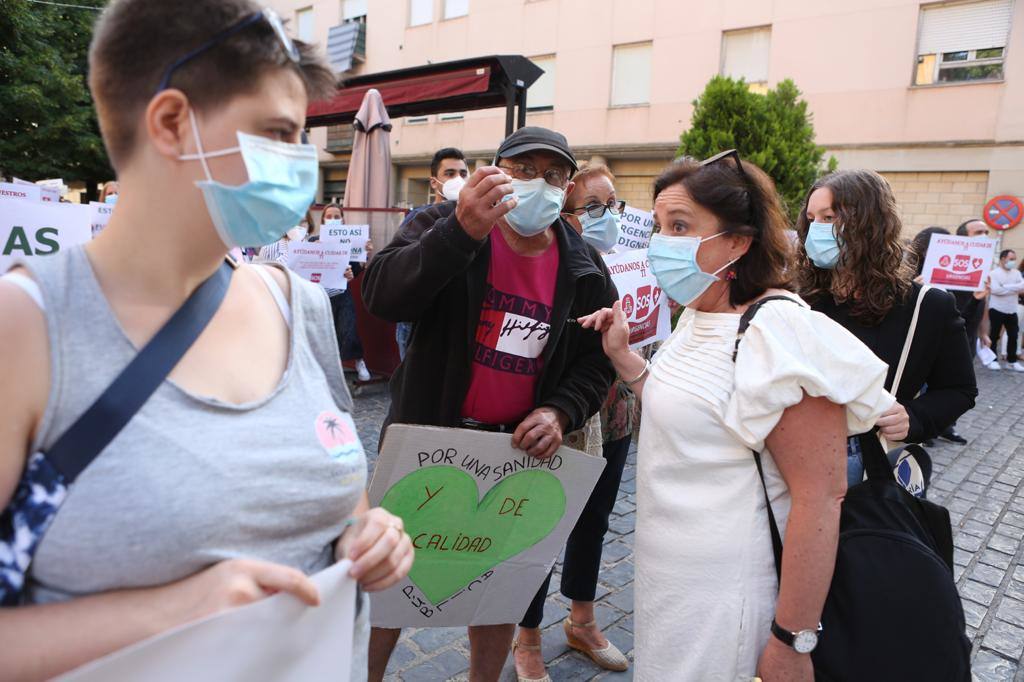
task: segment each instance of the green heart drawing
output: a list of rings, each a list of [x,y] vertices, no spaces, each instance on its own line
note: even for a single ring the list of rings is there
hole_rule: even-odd
[[[416,555],[410,578],[435,605],[446,600],[486,571],[540,542],[556,527],[564,515],[566,502],[564,489],[557,477],[546,471],[522,471],[507,477],[487,491],[478,505],[478,490],[475,480],[463,470],[450,466],[434,466],[418,470],[405,476],[389,489],[381,501],[381,506],[401,517],[416,549]]]

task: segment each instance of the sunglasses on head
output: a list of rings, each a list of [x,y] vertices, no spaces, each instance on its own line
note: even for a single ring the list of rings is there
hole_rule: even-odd
[[[754,194],[748,189],[754,186],[753,180],[745,170],[742,164],[739,152],[735,149],[730,149],[721,152],[700,162],[699,166],[706,167],[730,158],[734,161],[735,167],[741,180],[744,184],[748,199],[750,209],[748,219],[750,226],[757,228],[754,219],[756,213],[754,204],[755,200]]]
[[[184,55],[171,64],[164,73],[156,92],[160,92],[168,88],[171,79],[175,71],[186,63],[223,42],[235,34],[246,28],[259,22],[264,21],[270,26],[290,61],[294,64],[300,63],[300,54],[298,48],[287,34],[280,16],[273,9],[265,8],[261,11],[251,14],[230,27],[213,36],[210,40]]]

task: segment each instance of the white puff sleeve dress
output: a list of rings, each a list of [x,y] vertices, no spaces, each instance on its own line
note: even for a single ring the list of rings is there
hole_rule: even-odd
[[[762,451],[766,482],[780,530],[784,534],[790,503],[787,487],[763,443],[787,407],[797,404],[805,393],[846,405],[849,434],[866,432],[895,401],[883,388],[887,366],[847,330],[794,297],[798,302],[770,301],[755,316],[742,341],[736,363],[732,360],[740,314],[684,312],[671,338],[659,350],[644,389],[637,476],[635,676],[641,681],[750,680],[769,634],[778,592],[765,503],[751,449]]]

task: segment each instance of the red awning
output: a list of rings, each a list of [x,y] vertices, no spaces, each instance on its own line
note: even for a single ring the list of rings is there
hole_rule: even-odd
[[[311,103],[307,112],[308,119],[318,119],[324,117],[343,117],[350,119],[359,108],[365,93],[375,87],[380,93],[386,107],[405,104],[438,100],[487,92],[490,85],[491,68],[487,66],[468,68],[446,73],[400,78],[378,84],[341,88],[332,99]]]

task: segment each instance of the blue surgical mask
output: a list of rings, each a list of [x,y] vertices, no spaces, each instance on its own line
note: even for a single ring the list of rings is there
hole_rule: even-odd
[[[198,153],[180,156],[180,160],[200,160],[208,180],[195,183],[203,193],[210,216],[221,239],[229,248],[270,245],[302,220],[315,198],[318,175],[318,161],[316,147],[309,144],[291,144],[237,132],[239,146],[212,152],[204,152],[194,113],[189,111]],[[207,162],[209,158],[229,155],[241,153],[248,175],[249,181],[239,186],[228,186],[213,180]]]
[[[804,245],[809,258],[816,267],[823,269],[833,269],[837,264],[840,253],[840,246],[836,235],[835,226],[830,223],[812,222],[809,226]]]
[[[527,181],[512,179],[511,184],[518,201],[517,205],[504,216],[515,232],[524,237],[528,238],[542,233],[558,219],[564,199],[564,190],[551,185],[542,177]]]
[[[112,205],[117,203],[118,198],[118,194],[112,194],[104,197],[104,203]]]
[[[719,280],[718,273],[732,265],[737,259],[727,263],[713,273],[706,273],[701,270],[696,260],[697,252],[701,243],[718,237],[725,233],[721,232],[703,239],[696,237],[668,237],[659,233],[652,235],[648,252],[648,258],[651,269],[660,287],[670,298],[684,306],[692,304],[699,297],[713,284]]]
[[[577,216],[582,226],[582,238],[603,253],[609,252],[618,242],[620,234],[620,216],[616,214],[606,208],[600,218],[593,218],[586,212]]]

